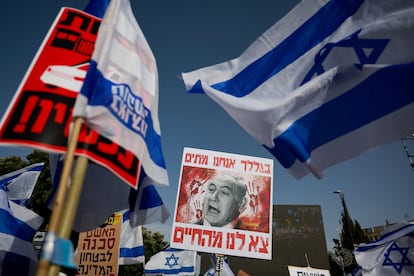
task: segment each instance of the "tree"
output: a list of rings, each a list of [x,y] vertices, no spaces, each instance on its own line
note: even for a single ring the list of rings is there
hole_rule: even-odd
[[[342,213],[342,220],[341,243],[341,247],[352,252],[354,249],[354,245],[359,245],[357,244],[365,243],[369,241],[368,237],[366,236],[357,220],[353,221],[350,217],[348,213]],[[356,260],[353,255],[353,259],[352,263],[344,268],[346,273],[351,273],[357,266]]]
[[[354,239],[356,244],[366,243],[369,242],[369,238],[368,237],[362,229],[362,228],[358,221],[356,220],[355,219],[354,226],[354,235],[355,239]]]
[[[350,217],[347,218],[342,212],[342,222],[341,241],[342,247],[348,249],[352,251],[354,249],[354,245],[358,245],[359,244],[368,242],[369,240],[368,238],[362,229],[358,221],[356,220],[353,221]]]
[[[342,247],[352,251],[354,248],[354,243],[357,242],[353,240],[354,236],[354,229],[355,227],[353,222],[348,213],[342,213],[342,224],[341,239],[341,243]]]

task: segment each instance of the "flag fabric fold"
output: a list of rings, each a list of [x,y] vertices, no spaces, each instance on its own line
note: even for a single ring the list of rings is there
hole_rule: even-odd
[[[0,176],[0,185],[7,191],[8,199],[18,204],[26,207],[29,200],[33,191],[39,176],[44,166],[43,162],[40,163],[32,164],[23,168],[9,173],[4,175]]]
[[[123,216],[123,223],[121,228],[120,251],[118,265],[129,265],[139,263],[145,264],[144,246],[142,232],[142,226],[137,226],[135,227],[131,226],[130,219],[129,220],[130,213],[129,209],[122,212]]]
[[[73,229],[78,232],[86,232],[96,228],[103,224],[109,216],[118,211],[127,209],[131,210],[130,218],[132,227],[159,222],[164,223],[168,219],[170,215],[159,194],[155,185],[150,178],[145,177],[145,172],[141,170],[138,190],[131,188],[119,178],[109,170],[93,162],[89,162],[87,168],[74,222]],[[48,200],[49,209],[53,207],[53,199],[59,183],[63,162],[62,156],[55,154],[50,154],[49,156],[52,179],[54,188]]]
[[[393,230],[383,235],[379,240],[358,246],[354,252],[357,263],[362,267],[362,275],[398,275],[403,276],[414,275],[414,222],[400,224]]]
[[[137,156],[147,174],[155,183],[168,186],[168,177],[161,145],[160,123],[158,117],[158,76],[155,58],[133,14],[129,0],[111,0],[100,26],[94,51],[87,74],[79,95],[76,100],[73,113],[74,117],[80,116],[85,119],[89,126],[103,136],[117,143]]]
[[[195,275],[195,271],[196,261],[197,255],[195,251],[184,250],[180,249],[167,248],[163,251],[159,252],[151,257],[149,261],[145,265],[144,271],[146,275],[177,275],[184,276]]]
[[[143,169],[140,170],[139,181],[137,190],[130,188],[122,179],[118,177],[108,169],[91,161],[88,164],[73,226],[73,229],[78,232],[86,232],[101,226],[106,219],[119,210],[131,209],[131,227],[158,222],[164,223],[168,219],[170,215],[163,202],[155,186],[156,183],[148,177]],[[53,189],[46,203],[49,208],[52,209],[55,195],[59,184],[64,162],[63,156],[58,154],[50,154],[49,157],[50,168],[52,177]],[[112,14],[114,9],[119,9],[119,2],[114,0],[109,2],[117,2],[117,4],[113,4],[112,8],[107,7],[109,0],[90,0],[84,11],[99,17],[103,17],[106,10],[113,10],[108,12]],[[119,16],[125,20],[129,20],[134,22],[132,12],[129,8],[129,13]],[[126,3],[123,3],[124,12],[128,12],[128,6],[125,7]],[[127,28],[128,32],[134,33],[135,29]],[[108,18],[105,21],[103,25],[107,25]],[[96,44],[95,49],[102,47]],[[124,28],[130,25],[125,23]]]
[[[0,275],[35,275],[37,264],[37,259],[32,242],[34,235],[43,222],[43,218],[30,210],[9,200],[6,191],[0,186],[0,271]]]
[[[406,136],[414,131],[411,119],[414,115],[414,94],[410,92],[414,82],[412,77],[414,70],[414,36],[414,3],[405,1],[367,0],[328,0],[322,1],[302,1],[283,18],[264,33],[240,56],[230,61],[182,74],[186,89],[191,93],[205,93],[225,109],[230,116],[246,131],[272,153],[291,174],[299,179],[310,173],[320,178],[324,169],[354,157],[366,151]]]

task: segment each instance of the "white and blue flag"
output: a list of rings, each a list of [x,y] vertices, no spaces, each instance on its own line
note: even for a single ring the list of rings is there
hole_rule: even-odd
[[[130,217],[130,210],[126,210],[122,212],[123,218],[123,223],[121,228],[120,251],[118,265],[129,265],[139,263],[145,263],[144,245],[143,241],[142,230],[142,226],[133,227],[130,222],[129,215]]]
[[[362,269],[362,275],[376,275],[403,276],[414,275],[414,222],[399,224],[391,231],[381,236],[380,240],[358,246],[354,252],[355,258],[358,264]]]
[[[239,57],[227,62],[182,74],[187,90],[191,93],[205,93],[222,106],[235,121],[260,143],[266,147],[292,175],[299,179],[310,172],[320,178],[324,169],[353,157],[366,151],[414,133],[414,92],[414,62],[414,2],[403,0],[322,0],[318,1],[302,1],[283,18],[263,34]]]
[[[170,216],[169,212],[157,190],[156,186],[142,169],[139,178],[138,189],[136,190],[128,185],[121,179],[106,168],[93,162],[89,162],[86,171],[83,183],[82,192],[80,196],[73,226],[73,229],[78,232],[86,232],[101,226],[104,221],[114,213],[126,209],[130,210],[130,220],[133,227],[155,223],[165,223]],[[48,200],[47,204],[50,209],[53,208],[53,203],[61,175],[63,164],[63,157],[57,154],[49,154],[49,160],[53,186],[53,190]]]
[[[0,176],[0,186],[7,192],[8,198],[18,204],[23,206],[27,206],[39,176],[43,168],[44,164],[43,162],[40,163],[32,164],[23,168],[9,173],[4,175]]]
[[[184,250],[180,249],[168,248],[152,256],[148,262],[145,265],[144,269],[145,275],[173,275],[186,276],[195,275],[196,271],[196,265],[197,255],[196,251]]]
[[[158,73],[155,58],[133,14],[129,0],[111,0],[101,23],[98,34],[92,59],[83,85],[75,103],[73,117],[83,117],[89,126],[103,136],[115,142],[135,154],[140,161],[147,175],[157,184],[168,186],[168,177],[165,162],[162,151],[160,125],[158,115]]]
[[[8,195],[1,185],[0,187],[0,275],[8,276],[11,275],[34,275],[37,267],[37,258],[32,241],[37,230],[41,225],[43,221],[43,218],[32,211],[8,199]]]

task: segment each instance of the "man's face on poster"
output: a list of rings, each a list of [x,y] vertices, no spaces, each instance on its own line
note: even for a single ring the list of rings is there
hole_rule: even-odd
[[[235,177],[224,175],[211,180],[208,185],[204,196],[203,209],[204,219],[213,226],[221,227],[228,224],[238,217],[240,208],[245,194],[245,185],[239,180],[237,181]]]

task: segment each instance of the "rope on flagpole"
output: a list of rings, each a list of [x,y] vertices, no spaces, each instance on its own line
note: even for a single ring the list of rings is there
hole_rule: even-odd
[[[69,138],[67,151],[65,155],[64,163],[61,176],[53,205],[52,213],[49,221],[48,230],[46,235],[45,242],[42,248],[36,274],[36,276],[57,275],[59,271],[56,268],[52,269],[52,260],[54,251],[56,236],[63,239],[69,237],[72,227],[74,215],[76,212],[76,206],[79,200],[79,196],[75,199],[70,199],[68,203],[67,191],[76,190],[82,186],[83,178],[80,181],[80,185],[78,177],[71,184],[69,181],[70,174],[72,170],[72,165],[74,160],[77,143],[83,120],[82,118],[78,117],[73,120],[75,121]],[[73,216],[73,218],[66,219],[62,214],[65,210],[65,216]],[[66,227],[70,229],[62,229]],[[63,208],[65,203],[65,209]]]

